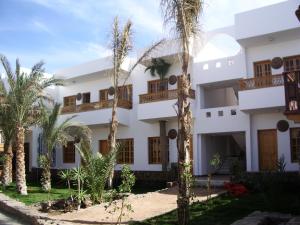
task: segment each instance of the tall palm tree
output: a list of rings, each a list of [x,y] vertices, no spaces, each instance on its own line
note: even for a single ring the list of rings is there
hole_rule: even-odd
[[[115,17],[113,25],[112,36],[112,41],[111,45],[113,53],[113,71],[111,75],[113,85],[114,89],[114,93],[112,109],[112,114],[110,126],[110,132],[108,138],[108,144],[110,152],[113,152],[116,147],[116,136],[118,124],[117,115],[117,108],[119,96],[119,91],[118,89],[121,72],[121,66],[132,47],[131,45],[132,33],[132,24],[130,20],[128,20],[122,31],[121,28],[120,30],[118,17]],[[112,170],[112,174],[109,180],[109,187],[112,187],[113,168]]]
[[[44,75],[43,62],[40,62],[34,65],[28,74],[22,71],[18,58],[16,61],[16,68],[14,73],[12,70],[10,64],[5,56],[0,56],[0,59],[6,73],[10,93],[7,99],[11,114],[11,120],[14,124],[16,153],[16,186],[19,193],[23,195],[27,195],[27,190],[25,168],[25,157],[24,148],[25,130],[39,122],[39,102],[44,99],[50,99],[45,94],[44,89],[52,85],[60,85],[62,81],[52,78],[45,78]]]
[[[0,125],[2,132],[2,133],[4,140],[4,162],[1,180],[2,182],[3,187],[5,187],[9,185],[12,181],[12,160],[13,156],[12,147],[12,142],[13,138],[14,130],[13,131],[14,125],[11,119],[11,114],[9,106],[7,103],[7,99],[9,92],[6,88],[3,80],[1,78],[0,83],[0,94],[1,98],[0,103]]]
[[[181,44],[182,52],[181,59],[182,57],[182,75],[181,82],[179,82],[178,93],[178,127],[179,127],[177,143],[178,153],[178,164],[179,178],[178,176],[179,191],[177,203],[178,205],[178,224],[183,225],[188,224],[189,220],[190,181],[191,176],[190,171],[191,165],[189,152],[191,145],[190,141],[191,137],[192,123],[192,115],[188,98],[191,85],[190,81],[188,78],[188,72],[190,47],[190,39],[197,34],[198,30],[199,18],[203,4],[202,0],[161,0],[161,5],[164,15],[164,20],[165,24],[171,24],[176,33],[176,35]]]
[[[42,129],[42,135],[45,149],[44,153],[40,157],[40,163],[43,170],[42,175],[41,184],[42,182],[42,187],[44,191],[51,191],[51,165],[53,154],[53,149],[58,145],[66,145],[68,141],[72,139],[72,140],[80,138],[81,139],[85,139],[89,138],[90,134],[89,128],[85,126],[71,121],[75,117],[70,117],[65,120],[58,125],[58,118],[60,111],[61,104],[56,103],[52,109],[50,110],[44,106],[41,111],[41,120],[40,125]]]
[[[120,29],[118,17],[115,17],[113,25],[112,34],[111,47],[113,54],[113,71],[111,75],[114,91],[114,95],[112,109],[112,115],[110,125],[110,132],[108,137],[108,141],[109,151],[112,152],[116,149],[116,135],[118,126],[117,113],[117,108],[119,96],[119,91],[118,89],[120,81],[121,70],[121,66],[131,50],[132,50],[132,23],[129,19],[123,28],[124,29]],[[143,53],[134,64],[130,68],[121,85],[124,86],[134,69],[140,64],[142,60],[150,55],[150,53],[164,42],[164,39],[157,42],[152,45],[145,51]],[[108,184],[109,187],[112,187],[112,182],[114,174],[113,169],[112,169]]]

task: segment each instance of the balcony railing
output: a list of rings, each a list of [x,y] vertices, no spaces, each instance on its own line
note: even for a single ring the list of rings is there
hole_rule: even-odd
[[[299,87],[300,79],[300,70],[294,70],[296,71],[285,72],[283,73],[284,79],[285,92],[286,108],[285,114],[300,114],[300,85]]]
[[[284,82],[283,77],[280,73],[279,75],[275,75],[259,77],[252,78],[248,79],[244,79],[239,81],[240,90],[248,90],[262,88],[278,86],[284,85]]]
[[[98,102],[89,103],[85,103],[80,105],[72,106],[64,106],[61,111],[61,114],[74,113],[76,113],[90,111],[108,108],[111,108],[113,104],[113,100],[102,100]],[[127,109],[131,109],[132,107],[132,102],[127,100],[119,99],[118,102],[118,107]]]
[[[177,99],[178,97],[178,90],[176,89],[172,90],[168,90],[154,93],[151,93],[143,94],[139,96],[139,100],[140,104],[154,102],[158,101],[167,100]],[[195,99],[195,90],[190,89],[189,97],[193,99]]]

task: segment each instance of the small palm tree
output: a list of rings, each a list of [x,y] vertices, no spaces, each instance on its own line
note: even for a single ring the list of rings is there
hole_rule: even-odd
[[[27,195],[27,190],[25,168],[25,157],[24,148],[25,130],[33,125],[38,124],[40,116],[39,109],[40,111],[39,101],[50,98],[45,95],[44,89],[52,85],[61,85],[62,81],[52,78],[45,78],[44,75],[43,62],[40,62],[34,65],[29,73],[22,72],[18,58],[16,61],[16,67],[15,72],[13,72],[9,63],[5,56],[0,56],[1,62],[5,70],[10,93],[7,97],[7,101],[11,115],[11,121],[14,125],[16,153],[16,186],[19,193],[23,195]]]
[[[51,165],[53,149],[58,145],[63,145],[67,144],[68,140],[76,138],[80,138],[89,139],[90,131],[88,127],[69,121],[75,117],[68,118],[60,124],[57,122],[60,111],[60,106],[62,105],[56,103],[51,111],[44,107],[42,108],[41,112],[41,120],[40,125],[42,129],[43,139],[46,150],[44,154],[40,158],[40,164],[43,169],[42,176],[42,186],[43,190],[47,191],[51,191]]]
[[[164,59],[158,58],[152,58],[151,61],[151,65],[148,66],[145,70],[145,72],[149,70],[152,77],[158,75],[162,81],[167,74],[171,65],[172,64],[166,63]]]
[[[199,22],[199,17],[202,11],[203,4],[202,0],[161,0],[161,6],[164,13],[164,20],[165,24],[171,24],[176,33],[176,38],[178,38],[181,44],[182,52],[181,58],[182,64],[182,75],[181,82],[179,82],[178,93],[178,138],[177,142],[178,154],[178,166],[179,178],[178,176],[179,191],[177,203],[178,203],[178,224],[185,225],[189,223],[189,212],[190,190],[190,186],[189,181],[191,176],[190,171],[191,165],[189,152],[191,147],[190,138],[191,140],[192,120],[192,115],[188,98],[191,85],[190,81],[188,78],[188,70],[190,58],[189,56],[190,50],[190,39],[198,34]]]
[[[4,139],[4,164],[2,174],[2,179],[1,179],[3,187],[5,187],[9,185],[12,181],[12,160],[13,156],[12,147],[12,143],[14,131],[14,124],[12,123],[11,116],[10,108],[7,103],[6,100],[8,96],[9,92],[5,87],[4,82],[3,80],[0,80],[0,94],[1,98],[0,107],[0,126],[2,130],[2,134]]]

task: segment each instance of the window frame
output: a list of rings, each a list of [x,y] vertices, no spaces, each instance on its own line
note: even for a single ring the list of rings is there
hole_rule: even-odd
[[[74,141],[68,141],[67,146],[63,146],[63,163],[66,164],[74,164],[76,161],[76,156],[75,145]],[[72,157],[70,157],[70,152],[68,151],[72,151],[73,152]],[[72,149],[69,149],[71,144],[72,144]],[[71,160],[69,159],[71,158]],[[66,152],[67,151],[69,152]]]
[[[118,152],[117,159],[117,164],[125,164],[129,165],[134,164],[134,139],[132,138],[126,138],[122,139],[117,139],[116,141],[122,145],[123,145],[123,147],[120,148],[122,149]],[[126,143],[125,146],[125,148],[124,146],[124,142]],[[127,149],[128,147],[128,151],[126,151]],[[125,154],[128,153],[128,155]],[[128,143],[128,146],[126,146],[127,145]]]
[[[292,56],[288,56],[283,58],[283,68],[284,72],[289,72],[297,70],[300,70],[300,55],[294,55]],[[292,60],[293,68],[291,69],[288,68],[292,66],[290,65],[286,65],[291,62]],[[298,62],[298,68],[296,68],[297,66],[297,60]]]
[[[160,145],[160,137],[148,137],[148,163],[151,164],[162,164],[161,156]],[[154,144],[157,144],[158,146],[158,147],[157,151],[153,151],[156,149],[153,149]],[[153,156],[156,155],[156,158]],[[155,141],[155,143],[152,142]],[[157,152],[156,154],[154,153]]]
[[[64,107],[67,107],[76,106],[76,96],[74,95],[70,96],[68,96],[64,97],[63,103],[64,101]],[[73,100],[74,104],[70,104],[68,103],[72,102]],[[72,99],[72,101],[69,100]]]
[[[263,61],[259,61],[253,62],[253,67],[254,77],[259,78],[267,76],[272,76],[272,73],[271,60],[261,60]],[[267,69],[269,69],[269,73],[266,73],[266,71],[267,71],[265,67],[266,67],[266,64],[269,68]],[[258,67],[259,68],[258,66],[261,66],[261,71],[257,71]]]
[[[296,153],[293,153],[294,144],[293,143],[293,134],[292,136],[293,131],[298,130],[299,133],[300,131],[300,127],[292,127],[294,128],[290,128],[290,146],[291,162],[294,163],[298,163],[299,160],[297,158],[297,148],[300,148],[300,139],[300,134],[298,139],[297,137],[298,140],[299,138],[298,142],[296,139],[296,143],[295,149],[296,147]],[[296,154],[296,158],[294,158],[294,154]]]
[[[86,93],[82,93],[82,104],[87,104],[91,103],[91,93],[89,92],[84,92]],[[88,102],[85,101],[88,100]]]
[[[166,79],[159,79],[148,81],[148,93],[157,93],[165,91],[168,91],[168,79],[164,78]],[[161,90],[162,88],[160,87],[163,87],[163,90]]]

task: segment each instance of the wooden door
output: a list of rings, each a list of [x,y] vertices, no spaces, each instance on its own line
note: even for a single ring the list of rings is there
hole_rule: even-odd
[[[100,140],[99,143],[99,153],[101,153],[103,155],[107,155],[109,153],[108,144],[107,140]]]
[[[271,66],[271,61],[269,60],[264,61],[254,62],[254,77],[256,78],[255,81],[255,87],[258,88],[263,87],[267,87],[271,85],[272,83],[272,76],[271,78],[272,73]]]
[[[274,129],[270,130],[259,130],[258,133],[259,153],[259,166],[261,171],[274,171],[276,170],[278,157],[277,150],[277,131]]]

